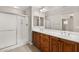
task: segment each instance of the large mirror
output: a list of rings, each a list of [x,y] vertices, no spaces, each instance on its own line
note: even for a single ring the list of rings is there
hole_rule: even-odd
[[[33,12],[33,26],[37,26],[40,27],[38,26],[42,27],[42,26],[46,28],[44,29],[48,29],[57,30],[66,31],[79,32],[79,6],[42,6],[44,7],[40,6],[39,8],[35,7],[33,8],[34,10],[33,10],[32,14]],[[42,11],[39,10],[43,9],[42,10]],[[34,8],[37,8],[35,9]]]
[[[48,28],[54,30],[68,31],[77,32],[79,32],[79,6],[49,6],[48,8],[48,12],[46,12],[45,24],[45,28]]]
[[[39,26],[39,16],[34,16],[33,23],[34,26]]]

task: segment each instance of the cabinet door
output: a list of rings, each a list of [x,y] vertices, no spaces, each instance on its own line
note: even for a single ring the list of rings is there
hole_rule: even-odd
[[[32,41],[35,46],[36,46],[36,39],[37,33],[33,31],[32,34]]]
[[[49,41],[49,36],[44,34],[41,34],[41,51],[47,52],[51,51],[48,49],[50,49],[49,45],[50,39]]]
[[[40,45],[41,37],[40,36],[41,34],[37,32],[35,36],[36,37],[35,42],[36,40],[36,47],[40,49]]]
[[[22,30],[22,35],[21,33],[22,37],[22,41],[25,42],[29,41],[28,38],[28,21],[27,23],[28,19],[28,16],[24,17],[21,17],[22,25],[21,23],[22,28],[21,26]]]
[[[76,48],[75,46],[76,52],[79,52],[79,43],[76,43]]]
[[[32,41],[34,45],[38,48],[40,48],[40,43],[41,39],[40,41],[41,37],[40,39],[40,33],[34,32],[32,33],[33,37],[32,35]]]
[[[0,31],[0,49],[2,49],[16,44],[16,31]]]
[[[62,52],[75,52],[76,50],[75,51],[76,47],[76,44],[73,42],[66,40],[61,41],[63,42],[62,48]]]
[[[32,42],[35,46],[35,32],[33,30],[32,35]]]
[[[50,39],[50,51],[53,52],[58,52],[59,50],[59,39],[55,37],[51,36]]]

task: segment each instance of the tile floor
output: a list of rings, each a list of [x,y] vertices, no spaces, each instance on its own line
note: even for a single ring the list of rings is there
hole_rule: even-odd
[[[5,52],[40,52],[40,50],[33,45],[28,44],[20,47],[18,47],[16,48]]]

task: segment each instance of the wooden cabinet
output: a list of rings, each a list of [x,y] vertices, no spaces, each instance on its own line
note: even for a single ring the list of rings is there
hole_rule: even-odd
[[[33,35],[32,36],[33,39],[32,40],[33,44],[38,48],[40,48],[40,42],[41,44],[40,39],[40,33],[36,32],[32,32]]]
[[[76,43],[65,39],[61,39],[60,41],[59,39],[61,46],[61,51],[64,52],[76,52],[77,50],[77,46],[76,48],[77,44]]]
[[[50,51],[53,52],[74,52],[79,51],[79,47],[78,49],[79,45],[76,44],[78,43],[74,42],[68,40],[55,37],[51,36],[50,39]]]
[[[50,51],[50,46],[49,48],[50,44],[49,35],[43,34],[41,34],[41,51],[48,52]]]
[[[41,45],[40,38],[40,33],[36,33],[36,44],[37,48],[40,48],[40,43]]]
[[[48,52],[50,48],[49,47],[49,36],[48,35],[36,32],[32,32],[32,41],[34,45],[42,51],[47,52]]]
[[[76,42],[75,47],[76,52],[79,52],[79,43],[77,43]]]
[[[60,38],[53,36],[47,35],[42,33],[36,32],[33,31],[32,35],[33,37],[32,38],[33,40],[32,41],[34,45],[42,51],[45,52],[79,52],[79,43],[74,42],[69,40]]]
[[[59,39],[55,37],[51,36],[50,37],[50,51],[53,52],[59,52]]]
[[[32,41],[35,46],[35,32],[33,30],[32,35]]]

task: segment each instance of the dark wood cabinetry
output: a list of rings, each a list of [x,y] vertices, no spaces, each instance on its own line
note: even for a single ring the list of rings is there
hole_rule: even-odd
[[[47,52],[48,52],[50,48],[49,47],[49,36],[48,35],[36,32],[32,32],[32,41],[34,45],[42,51]]]
[[[50,39],[50,51],[53,52],[76,52],[79,48],[76,47],[78,46],[77,43],[64,39],[59,38],[51,36]]]
[[[50,47],[49,40],[50,42],[49,37],[49,36],[45,34],[41,34],[41,51],[43,51],[48,52],[50,48],[49,45]]]
[[[76,43],[68,40],[63,39],[63,41],[61,38],[60,43],[62,48],[61,49],[62,52],[76,52]]]
[[[34,45],[36,45],[35,42],[35,37],[36,33],[35,35],[36,32],[32,32],[32,41]]]
[[[78,42],[76,47],[78,48],[76,49],[79,53],[79,44]]]
[[[36,32],[31,33],[34,35],[32,35],[33,39],[34,40],[32,40],[34,45],[38,48],[42,47],[40,45],[41,41],[40,43],[40,33]]]
[[[60,42],[59,44],[59,39],[55,37],[51,36],[50,37],[50,51],[53,52],[59,52],[59,46]]]
[[[69,40],[64,39],[53,36],[47,35],[42,33],[36,32],[33,31],[32,34],[32,41],[34,45],[42,51],[47,52],[79,52],[79,43],[74,42]]]

